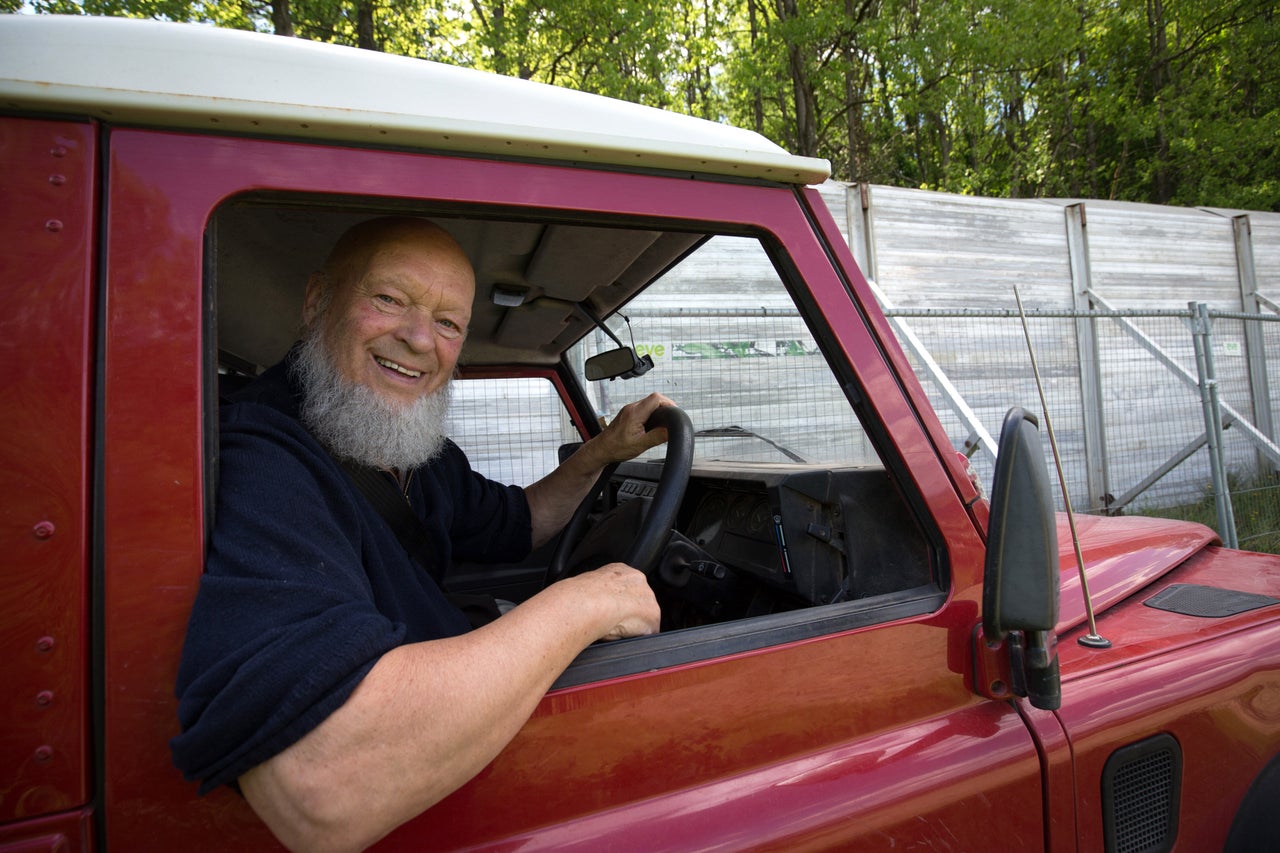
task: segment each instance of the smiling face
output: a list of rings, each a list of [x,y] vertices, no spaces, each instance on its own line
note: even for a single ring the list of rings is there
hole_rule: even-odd
[[[309,328],[315,323],[334,366],[345,380],[364,386],[392,404],[406,405],[440,390],[450,379],[464,342],[474,295],[474,273],[463,251],[445,231],[426,221],[400,218],[377,220],[357,226],[341,239],[330,256],[324,272],[314,275],[308,285],[303,318]]]

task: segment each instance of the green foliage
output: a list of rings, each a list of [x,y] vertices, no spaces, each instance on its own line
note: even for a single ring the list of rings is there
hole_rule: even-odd
[[[588,91],[753,128],[794,152],[830,159],[837,178],[995,196],[1103,198],[1280,211],[1280,13],[1272,0],[1075,0],[738,0],[30,0],[35,11],[200,21],[434,59]],[[22,8],[21,0],[0,0],[0,9]]]
[[[174,21],[188,21],[196,19],[200,4],[189,0],[33,0],[32,7],[35,11],[43,13],[96,15],[122,17],[147,18]]]
[[[466,10],[458,9],[466,39],[455,44],[448,58],[460,64],[713,118],[719,117],[714,69],[719,50],[715,40],[722,27],[725,10],[720,0],[660,2],[653,0],[503,0],[487,3],[474,0]]]

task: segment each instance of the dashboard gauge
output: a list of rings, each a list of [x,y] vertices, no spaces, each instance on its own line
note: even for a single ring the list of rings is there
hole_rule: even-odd
[[[757,501],[753,507],[748,522],[748,528],[751,533],[758,535],[769,532],[773,525],[773,515],[768,505],[762,501]]]
[[[721,494],[712,494],[701,501],[694,515],[691,526],[692,537],[701,546],[706,546],[713,542],[719,537],[729,506],[728,502]]]

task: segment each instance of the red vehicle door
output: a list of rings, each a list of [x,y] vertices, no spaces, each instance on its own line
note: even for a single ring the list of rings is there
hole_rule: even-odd
[[[691,637],[680,663],[651,667],[640,644],[628,672],[576,679],[549,694],[516,740],[474,781],[382,842],[385,849],[807,849],[928,845],[936,849],[1033,849],[1045,844],[1040,760],[1014,703],[985,700],[972,691],[971,636],[978,619],[983,543],[904,385],[886,355],[882,331],[868,326],[853,297],[867,291],[855,270],[837,267],[799,194],[788,188],[509,162],[187,134],[116,130],[109,139],[102,379],[100,558],[105,649],[103,676],[104,839],[110,849],[256,849],[274,844],[240,798],[225,789],[199,800],[170,764],[167,740],[177,732],[173,686],[188,611],[201,573],[212,450],[205,437],[213,402],[207,270],[219,239],[208,226],[220,204],[252,194],[301,206],[348,208],[393,203],[403,207],[656,226],[758,235],[779,260],[838,377],[856,384],[938,549],[938,589],[908,605],[869,610],[815,608],[803,623],[743,622]]]

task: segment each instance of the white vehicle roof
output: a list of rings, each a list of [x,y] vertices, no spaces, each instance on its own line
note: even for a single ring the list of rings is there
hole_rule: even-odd
[[[831,172],[828,161],[795,156],[752,131],[567,89],[420,60],[290,38],[197,25],[109,18],[0,14],[0,108],[94,116],[108,122],[340,141],[681,171],[801,184],[821,183]]]

